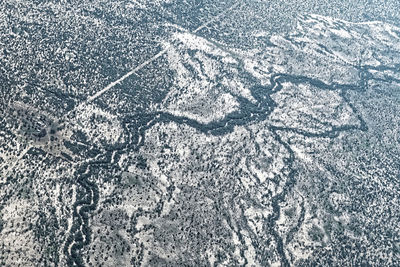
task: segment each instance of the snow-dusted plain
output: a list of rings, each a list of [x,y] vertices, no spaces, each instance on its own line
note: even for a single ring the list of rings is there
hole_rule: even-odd
[[[0,266],[400,266],[400,27],[396,25],[398,3],[394,1],[358,4],[351,1],[236,1],[115,1],[69,2],[24,0],[0,2]]]

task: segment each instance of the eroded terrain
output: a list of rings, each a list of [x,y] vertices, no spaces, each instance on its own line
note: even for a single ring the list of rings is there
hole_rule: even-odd
[[[360,7],[343,5],[342,13],[333,8],[339,1],[316,4],[311,1],[280,4],[275,1],[140,1],[94,1],[90,4],[22,1],[0,3],[0,94],[0,265],[11,266],[368,266],[400,266],[400,184],[400,30],[395,21],[396,2],[386,1],[387,6],[375,11],[373,4]]]

